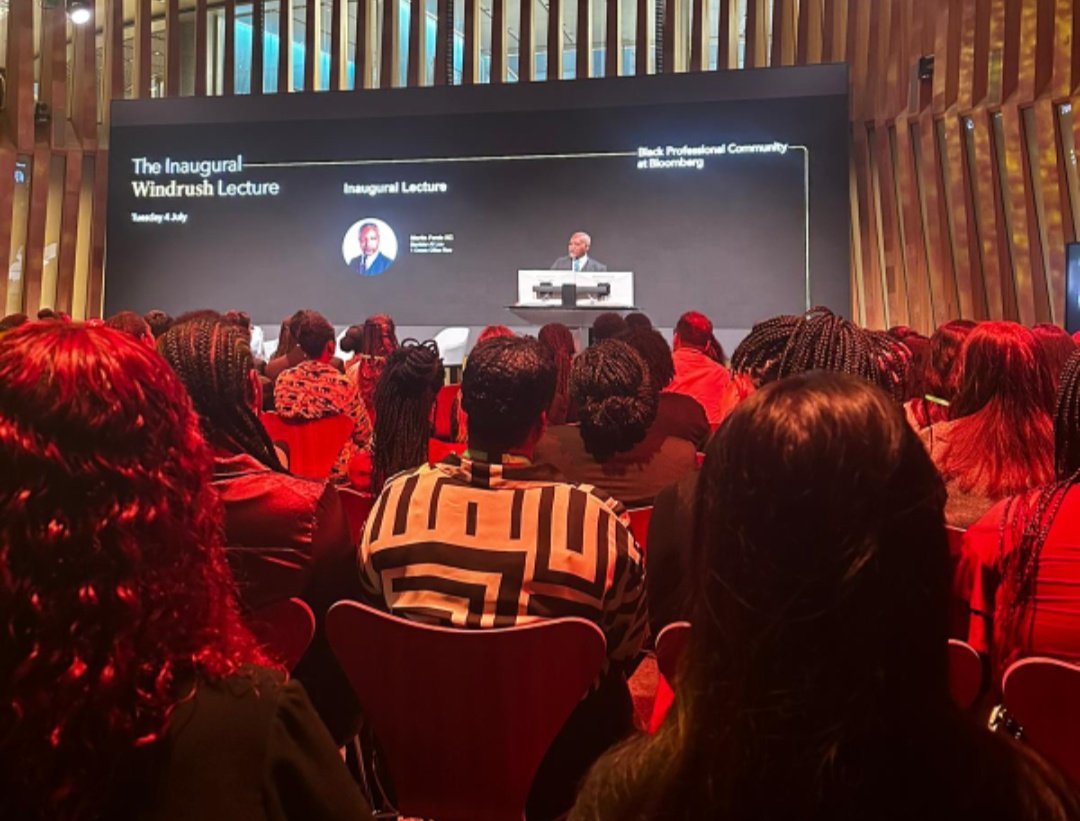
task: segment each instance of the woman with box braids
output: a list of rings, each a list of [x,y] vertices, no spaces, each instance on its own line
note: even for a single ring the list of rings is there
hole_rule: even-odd
[[[203,434],[212,445],[233,453],[247,453],[274,471],[286,472],[278,458],[272,443],[256,414],[261,402],[248,335],[244,330],[221,319],[204,316],[172,326],[158,341],[158,349],[185,385],[198,414]]]
[[[437,395],[444,382],[444,368],[436,344],[432,341],[419,343],[414,340],[407,340],[390,353],[374,393],[375,414],[372,489],[377,494],[387,479],[399,472],[420,466],[427,461],[428,444],[431,433],[431,412]]]

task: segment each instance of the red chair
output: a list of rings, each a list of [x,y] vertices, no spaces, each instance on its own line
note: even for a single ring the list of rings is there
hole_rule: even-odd
[[[286,668],[291,671],[304,655],[314,636],[316,628],[316,620],[312,610],[305,602],[298,598],[288,598],[263,607],[253,612],[248,621],[253,633]]]
[[[1033,656],[1012,664],[1005,673],[1002,686],[1004,706],[1015,735],[1031,746],[1075,782],[1080,783],[1080,704],[1080,666],[1055,659]]]
[[[970,617],[969,602],[973,579],[960,577],[959,572],[963,550],[965,529],[947,525],[946,529],[950,558],[950,571],[953,582],[949,608],[949,637],[960,639],[967,639]]]
[[[436,627],[409,621],[351,602],[338,602],[327,613],[326,629],[329,642],[354,690],[383,750],[401,815],[452,821],[521,821],[531,782],[546,750],[600,671],[606,652],[604,636],[592,622],[574,618],[547,620],[510,628],[471,630]]]
[[[361,492],[351,488],[338,486],[338,491],[349,525],[350,534],[353,544],[358,544],[365,522],[373,507],[376,498],[374,494]]]
[[[273,443],[283,449],[288,456],[290,472],[295,475],[324,481],[328,477],[344,445],[352,434],[354,423],[350,417],[344,414],[313,421],[287,421],[274,412],[267,412],[260,417]]]
[[[977,651],[968,643],[954,639],[948,639],[949,686],[952,699],[962,709],[969,709],[974,705],[982,690],[983,680],[983,662]]]
[[[456,429],[457,425],[456,415],[457,401],[460,394],[460,384],[451,384],[442,386],[437,394],[434,411],[434,434],[436,438],[445,441],[455,441],[457,433]]]
[[[643,507],[628,509],[628,513],[630,518],[630,529],[643,554],[646,552],[647,539],[649,527],[653,510],[653,506]]]
[[[656,649],[657,663],[660,675],[651,718],[649,724],[649,732],[655,732],[661,725],[674,700],[674,691],[673,687],[681,660],[685,652],[690,636],[690,622],[680,621],[665,626],[658,635],[656,641]]]
[[[451,453],[462,455],[467,447],[466,443],[450,442],[434,438],[429,440],[428,453],[428,463],[435,464],[442,461]]]

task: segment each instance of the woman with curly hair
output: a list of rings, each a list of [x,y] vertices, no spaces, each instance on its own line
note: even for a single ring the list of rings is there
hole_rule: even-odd
[[[119,331],[61,323],[34,323],[0,339],[0,739],[0,794],[4,817],[37,820],[140,818],[346,819],[371,816],[299,684],[283,682],[239,617],[232,580],[222,549],[220,507],[210,483],[212,458],[182,385],[160,356]]]
[[[658,392],[647,363],[631,345],[623,341],[607,339],[590,347],[573,359],[570,378],[570,396],[579,411],[579,426],[556,426],[548,429],[537,445],[535,460],[555,465],[569,481],[596,486],[629,506],[650,504],[661,489],[696,469],[696,447],[689,440],[669,435],[655,425],[658,403]]]
[[[920,433],[932,459],[944,477],[949,496],[945,517],[950,525],[967,528],[989,510],[997,501],[1042,485],[1053,479],[1053,426],[1051,417],[1054,401],[1053,376],[1031,331],[1013,322],[983,322],[970,333],[962,349],[958,392],[950,407],[951,421],[934,424]]]

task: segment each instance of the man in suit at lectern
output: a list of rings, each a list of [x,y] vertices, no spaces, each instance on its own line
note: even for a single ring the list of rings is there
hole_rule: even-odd
[[[592,272],[603,272],[607,271],[607,266],[589,256],[589,251],[591,244],[591,238],[587,233],[578,231],[570,237],[568,247],[569,255],[558,258],[551,267],[552,270],[568,270]]]
[[[359,227],[358,231],[361,254],[349,263],[351,268],[362,275],[371,276],[383,273],[392,265],[394,261],[379,251],[380,241],[379,228],[374,222],[366,222]]]

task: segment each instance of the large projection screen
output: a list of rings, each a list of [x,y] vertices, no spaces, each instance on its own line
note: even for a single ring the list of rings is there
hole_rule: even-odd
[[[718,328],[745,329],[758,319],[823,303],[845,314],[850,307],[847,71],[842,65],[542,83],[114,102],[111,119],[105,311],[163,309],[173,314],[204,307],[247,310],[258,324],[276,323],[299,307],[316,308],[340,326],[386,311],[402,326],[528,324],[506,307],[515,301],[518,271],[567,266],[568,242],[575,232],[588,232],[592,263],[633,273],[635,302],[660,326],[670,327],[685,309],[702,310]]]

